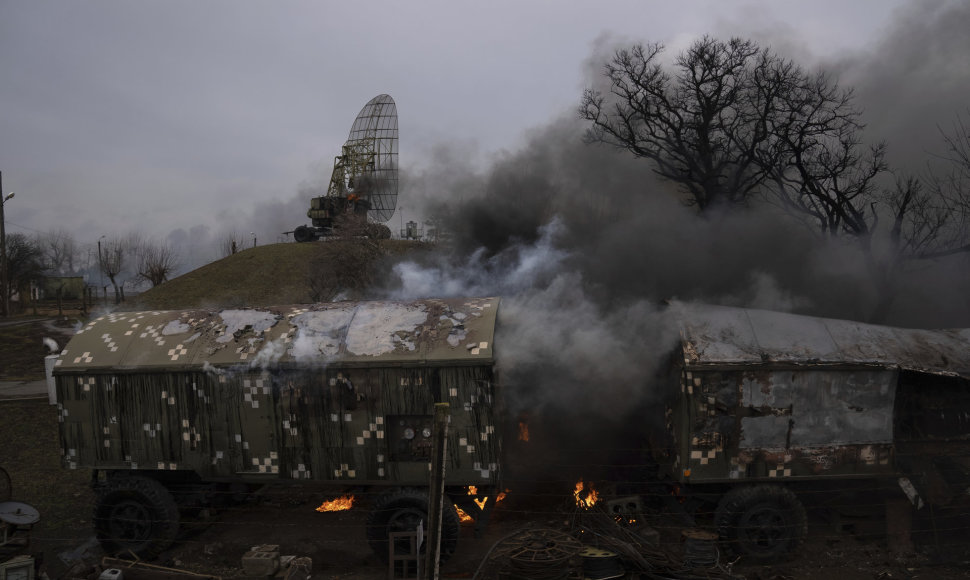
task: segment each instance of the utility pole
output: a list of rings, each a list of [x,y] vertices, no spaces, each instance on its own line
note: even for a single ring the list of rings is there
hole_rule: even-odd
[[[0,300],[0,310],[3,317],[9,316],[9,294],[8,267],[6,247],[5,222],[4,209],[5,203],[14,196],[13,191],[6,195],[3,194],[2,183],[2,172],[0,172],[0,291],[2,291],[2,300]]]
[[[107,306],[107,299],[106,288],[103,283],[103,274],[104,270],[102,253],[101,244],[101,240],[107,236],[103,235],[98,239],[99,272],[99,284],[104,296],[104,306]]]

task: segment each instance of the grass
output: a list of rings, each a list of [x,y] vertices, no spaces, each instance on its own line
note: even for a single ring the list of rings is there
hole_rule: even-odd
[[[161,309],[262,306],[307,303],[314,302],[309,281],[311,277],[320,274],[319,270],[339,264],[338,254],[353,252],[354,244],[373,243],[368,240],[334,240],[314,243],[283,243],[250,248],[206,265],[160,285],[142,294],[128,305],[129,309],[146,308]],[[381,240],[376,242],[387,262],[394,262],[428,246],[420,243],[395,240]]]
[[[0,319],[5,324],[0,324],[0,381],[22,381],[43,379],[45,375],[44,358],[50,352],[43,342],[43,337],[53,338],[62,348],[67,340],[63,333],[54,332],[44,326],[34,317],[5,320]],[[68,325],[64,332],[70,332],[73,322],[65,321],[58,323]]]
[[[58,407],[49,404],[46,397],[29,400],[0,400],[0,465],[9,475],[11,482],[11,500],[26,503],[38,510],[41,520],[31,529],[29,552],[33,554],[43,553],[48,572],[56,578],[67,566],[57,557],[61,552],[74,549],[93,535],[91,520],[93,496],[89,483],[89,472],[66,470],[61,465],[61,451],[58,430]],[[44,378],[44,358],[48,350],[41,341],[45,337],[54,337],[63,347],[64,339],[38,320],[27,318],[0,327],[0,380],[35,380]],[[0,551],[0,560],[14,554]]]
[[[247,249],[204,266],[158,286],[140,295],[136,302],[139,307],[165,309],[214,306],[248,306],[307,302],[306,285],[307,265],[320,253],[322,244],[292,244],[270,245]]]
[[[42,519],[32,535],[32,541],[46,545],[69,546],[82,542],[92,535],[90,522],[93,499],[89,484],[89,472],[63,469],[60,462],[61,454],[58,431],[58,412],[56,406],[50,405],[46,398],[31,400],[0,400],[0,464],[11,478],[12,500],[26,502],[39,510]]]

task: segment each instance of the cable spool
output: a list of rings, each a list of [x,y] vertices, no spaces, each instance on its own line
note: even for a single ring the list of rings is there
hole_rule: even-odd
[[[713,567],[719,562],[719,552],[717,545],[718,535],[708,531],[697,529],[689,529],[682,532],[684,538],[683,553],[683,562],[686,568]]]
[[[606,580],[621,577],[625,575],[625,571],[621,565],[619,556],[615,553],[595,547],[588,547],[579,552],[582,559],[584,577],[589,580]]]
[[[565,580],[570,573],[569,561],[581,548],[581,544],[569,535],[554,530],[536,529],[517,534],[510,541],[511,546],[508,553],[508,567],[509,577],[516,580]]]

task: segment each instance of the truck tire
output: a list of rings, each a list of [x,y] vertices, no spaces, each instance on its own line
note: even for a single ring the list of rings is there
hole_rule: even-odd
[[[99,492],[95,509],[94,521],[97,537],[106,553],[123,555],[131,553],[143,559],[152,559],[172,544],[177,535],[179,527],[179,513],[177,505],[170,492],[157,480],[142,476],[112,477]]]
[[[804,507],[792,491],[779,485],[762,484],[735,488],[724,495],[718,505],[715,516],[715,524],[720,538],[732,553],[760,562],[779,560],[790,554],[804,539],[807,533],[807,519]]]
[[[380,497],[368,516],[366,526],[368,543],[376,555],[386,564],[389,559],[389,534],[395,532],[415,531],[419,521],[423,523],[423,527],[427,532],[429,500],[426,492],[407,488],[395,490]],[[455,551],[460,528],[459,519],[452,503],[446,498],[444,502],[442,517],[441,544],[440,562],[446,562]],[[395,554],[407,554],[409,550],[409,542],[398,540],[395,544]],[[426,545],[422,545],[421,554],[425,553]]]
[[[313,241],[316,237],[314,230],[306,226],[302,225],[295,228],[294,232],[294,238],[296,242],[301,243]]]

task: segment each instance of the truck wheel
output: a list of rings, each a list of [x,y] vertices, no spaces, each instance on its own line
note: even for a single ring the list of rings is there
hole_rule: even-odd
[[[419,522],[423,522],[423,528],[428,531],[428,517],[429,499],[425,492],[412,489],[399,489],[380,497],[368,516],[366,526],[368,542],[374,552],[386,564],[389,558],[389,533],[412,531],[416,529]],[[455,551],[460,528],[458,516],[451,502],[445,499],[442,517],[441,544],[440,562],[446,562]],[[395,540],[394,553],[401,555],[409,553],[410,548],[408,539]],[[422,545],[421,554],[425,553],[427,545]]]
[[[807,520],[804,507],[793,492],[786,488],[777,485],[763,484],[736,488],[723,496],[716,510],[715,524],[720,537],[727,547],[737,555],[763,562],[779,559],[793,551],[804,539],[807,532]]]
[[[145,559],[153,558],[170,545],[177,535],[179,526],[179,513],[177,505],[169,491],[159,482],[151,478],[140,476],[111,478],[100,491],[96,503],[94,521],[98,539],[107,554],[132,554]]]
[[[295,241],[301,243],[308,242],[314,240],[316,236],[314,230],[304,225],[296,227],[293,233]]]

